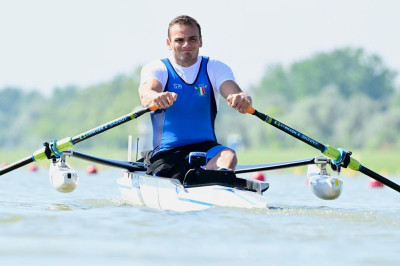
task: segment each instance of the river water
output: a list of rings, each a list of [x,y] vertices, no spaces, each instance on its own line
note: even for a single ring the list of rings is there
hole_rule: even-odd
[[[368,187],[368,177],[360,175],[356,177],[342,177],[345,189],[339,199],[332,201],[323,201],[314,196],[306,185],[305,176],[272,172],[267,173],[271,188],[266,192],[269,200],[269,208],[264,210],[251,210],[228,208],[212,208],[201,212],[178,213],[127,205],[121,202],[115,179],[121,175],[119,170],[107,169],[95,175],[87,175],[84,170],[78,171],[80,178],[79,187],[73,193],[63,194],[53,189],[49,183],[47,170],[31,172],[21,169],[0,177],[0,265],[239,265],[400,265],[400,194],[386,187],[373,189]],[[400,178],[390,177],[399,184]]]

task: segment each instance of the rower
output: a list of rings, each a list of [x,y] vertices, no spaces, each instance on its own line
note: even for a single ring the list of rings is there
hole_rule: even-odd
[[[170,22],[168,29],[167,47],[172,53],[170,57],[148,63],[142,68],[139,92],[141,102],[143,106],[155,106],[156,110],[151,113],[151,118],[153,130],[153,149],[146,174],[181,179],[190,168],[187,159],[190,152],[198,151],[207,152],[208,161],[206,166],[206,170],[217,170],[222,167],[233,171],[238,163],[235,151],[218,143],[214,130],[214,126],[219,104],[219,96],[225,98],[228,105],[241,113],[246,113],[246,109],[252,105],[252,98],[242,90],[236,82],[233,72],[229,66],[219,60],[199,55],[199,51],[203,44],[200,25],[194,18],[187,16],[178,16]]]

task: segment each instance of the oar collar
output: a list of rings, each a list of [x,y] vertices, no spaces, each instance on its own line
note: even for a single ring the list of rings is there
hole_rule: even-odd
[[[339,156],[336,160],[332,160],[332,164],[336,165],[336,166],[339,170],[340,168],[341,167],[347,168],[351,160],[350,159],[351,154],[352,156],[352,152],[350,151],[348,152],[341,148],[336,149],[339,151]]]
[[[54,157],[58,158],[62,156],[63,152],[59,152],[57,148],[57,141],[58,140],[55,139],[50,142],[51,143],[46,142],[42,144],[45,146],[45,150],[44,152],[47,158],[50,159],[52,158],[52,153]]]

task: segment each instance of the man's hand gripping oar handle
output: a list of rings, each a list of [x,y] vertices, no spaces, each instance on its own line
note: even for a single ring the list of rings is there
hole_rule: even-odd
[[[258,111],[252,107],[248,107],[245,112],[256,116],[265,122],[296,138],[309,145],[319,150],[324,154],[335,161],[333,162],[344,167],[347,167],[355,171],[359,171],[372,178],[399,192],[400,192],[400,187],[399,185],[384,177],[361,165],[358,161],[350,156],[352,154],[340,149],[338,149],[332,146],[328,145],[324,145],[307,136],[288,126],[280,122],[269,116]]]

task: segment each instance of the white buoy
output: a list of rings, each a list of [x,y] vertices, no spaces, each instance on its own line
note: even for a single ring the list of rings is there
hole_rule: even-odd
[[[67,193],[71,192],[75,190],[78,184],[78,176],[76,172],[65,162],[65,158],[62,156],[59,160],[50,164],[49,175],[50,182],[55,189],[60,192]]]
[[[321,169],[314,165],[309,165],[307,175],[309,186],[313,193],[318,197],[325,200],[330,200],[337,199],[341,195],[343,187],[343,182],[338,177],[334,177],[330,176],[326,169],[326,164],[321,164]]]

